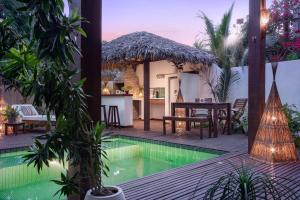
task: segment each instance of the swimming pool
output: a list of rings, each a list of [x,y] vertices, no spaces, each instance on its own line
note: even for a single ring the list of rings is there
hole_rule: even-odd
[[[104,180],[105,184],[110,185],[114,185],[122,183],[159,172],[216,157],[222,154],[221,152],[213,151],[174,144],[149,140],[125,137],[114,137],[109,145],[107,151],[109,159],[110,173],[110,177]],[[31,166],[27,167],[26,163],[23,162],[22,156],[26,154],[26,151],[15,151],[17,152],[0,153],[0,200],[56,200],[61,198],[52,195],[60,188],[49,180],[59,179],[61,171],[65,170],[62,165],[55,161],[50,162],[50,168],[44,168],[40,174],[37,173],[36,169]]]

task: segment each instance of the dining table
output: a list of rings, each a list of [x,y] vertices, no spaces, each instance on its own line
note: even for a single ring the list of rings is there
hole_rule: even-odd
[[[220,113],[225,114],[226,114],[227,134],[231,134],[231,103],[210,103],[206,102],[202,103],[198,102],[174,102],[172,103],[171,104],[171,114],[172,116],[176,116],[176,109],[179,108],[184,108],[186,117],[190,117],[190,110],[193,109],[206,109],[212,112],[213,130],[213,137],[218,137],[218,133],[219,117]],[[186,131],[190,131],[191,129],[191,124],[188,122],[186,122]],[[172,122],[172,130],[175,130],[175,124],[176,123]],[[219,112],[222,110],[224,112]]]

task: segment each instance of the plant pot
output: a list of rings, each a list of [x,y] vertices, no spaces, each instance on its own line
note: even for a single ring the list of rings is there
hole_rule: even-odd
[[[126,200],[125,196],[122,189],[120,187],[114,186],[108,186],[105,188],[110,189],[117,190],[117,192],[109,196],[95,196],[91,194],[92,190],[91,189],[87,191],[86,195],[84,200]]]

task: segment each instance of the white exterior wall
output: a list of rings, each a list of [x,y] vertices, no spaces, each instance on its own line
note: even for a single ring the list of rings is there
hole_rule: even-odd
[[[288,61],[280,62],[278,66],[277,74],[276,79],[277,84],[279,93],[283,104],[286,103],[290,104],[294,104],[300,111],[300,60],[296,60],[292,61]],[[243,67],[238,67],[234,70],[238,70],[240,73],[240,81],[234,86],[234,90],[233,97],[248,97],[248,66]],[[271,88],[272,82],[272,70],[271,65],[269,62],[266,66],[266,101],[267,99]]]
[[[160,105],[152,105],[151,110],[151,115],[154,119],[158,116],[168,115],[170,110],[168,101],[169,99],[169,87],[168,83],[169,77],[178,77],[177,70],[175,66],[171,63],[167,61],[159,61],[155,62],[150,62],[150,88],[162,87],[165,88],[165,101],[164,112]],[[199,87],[197,88],[198,83],[200,80],[199,76],[194,74],[182,74],[182,91],[185,101],[194,99],[194,96],[198,96],[200,92]],[[143,87],[143,79],[144,81],[143,72],[143,65],[138,65],[137,68],[136,73],[139,79],[139,83],[140,87]],[[165,77],[158,79],[156,74],[165,74]],[[188,64],[183,67],[185,68],[189,68]]]
[[[300,60],[290,61],[280,62],[278,67],[277,74],[277,84],[282,103],[294,104],[300,111]],[[168,78],[174,76],[178,76],[176,69],[172,64],[165,61],[156,62],[150,63],[150,87],[165,87],[165,92],[166,96],[165,101],[165,115],[169,115],[168,92]],[[209,88],[201,76],[194,74],[183,73],[181,76],[182,79],[182,83],[181,87],[184,100],[194,102],[196,98],[202,98],[213,97],[211,93]],[[248,98],[248,66],[241,67],[235,67],[231,69],[239,73],[240,79],[237,83],[232,86],[231,92],[229,96],[230,97],[228,101],[232,103],[234,102],[236,98]],[[271,88],[272,80],[272,72],[271,65],[269,62],[266,66],[266,101],[267,99]],[[139,78],[139,83],[142,88],[143,86],[143,65],[139,65],[136,72]],[[170,74],[161,79],[157,79],[156,74]],[[219,73],[219,69],[217,65],[212,65],[213,69],[215,73]],[[159,109],[153,108],[155,111],[159,111]]]

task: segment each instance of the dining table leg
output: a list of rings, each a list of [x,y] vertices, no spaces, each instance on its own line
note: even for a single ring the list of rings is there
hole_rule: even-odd
[[[228,104],[227,107],[227,125],[228,123],[227,130],[227,134],[230,135],[231,133],[231,104]]]
[[[186,121],[186,131],[190,131],[191,129],[191,122],[190,121]],[[185,111],[186,117],[189,117],[189,108],[185,108]]]
[[[172,133],[175,133],[175,120],[173,120],[172,119],[171,124]],[[171,116],[175,116],[175,107],[172,102],[171,107]]]
[[[213,110],[213,126],[214,136],[215,138],[218,137],[218,113],[217,115],[218,110],[219,109],[215,108]]]

